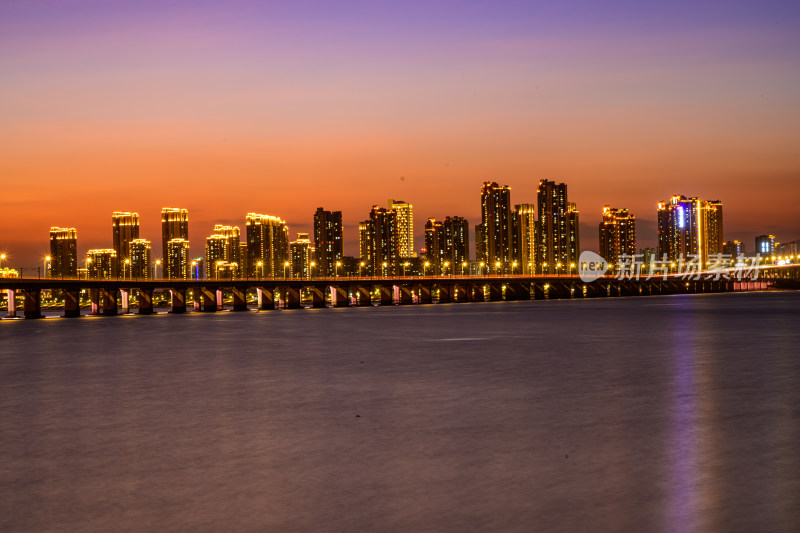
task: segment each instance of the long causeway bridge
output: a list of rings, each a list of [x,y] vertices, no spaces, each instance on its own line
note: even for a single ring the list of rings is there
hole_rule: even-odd
[[[6,290],[7,318],[17,318],[19,302],[23,318],[41,318],[43,292],[63,308],[63,317],[81,317],[82,301],[89,315],[117,315],[135,311],[146,316],[162,305],[172,313],[184,313],[188,311],[213,312],[228,308],[233,311],[338,307],[382,305],[410,305],[442,303],[583,298],[753,291],[763,290],[798,280],[800,267],[794,264],[791,270],[772,271],[771,276],[752,279],[688,279],[684,276],[675,276],[634,279],[601,278],[587,283],[574,275],[548,276],[503,275],[465,276],[422,276],[306,278],[289,278],[174,280],[129,280],[0,278],[0,291]]]

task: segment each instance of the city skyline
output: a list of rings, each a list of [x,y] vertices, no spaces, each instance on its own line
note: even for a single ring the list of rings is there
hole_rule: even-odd
[[[611,2],[600,10],[585,1],[555,5],[441,2],[369,5],[309,3],[279,6],[259,2],[199,3],[120,2],[107,9],[93,3],[67,1],[52,5],[33,1],[0,7],[0,62],[5,82],[0,91],[4,127],[0,135],[0,246],[15,264],[35,265],[48,250],[40,238],[53,226],[77,227],[86,248],[109,249],[106,212],[121,209],[141,214],[141,234],[157,244],[158,211],[166,204],[191,210],[193,226],[204,236],[217,224],[239,225],[242,212],[278,213],[295,232],[314,232],[307,210],[318,205],[343,212],[346,255],[357,255],[357,228],[367,207],[397,197],[414,204],[415,251],[423,245],[425,220],[457,214],[476,224],[482,216],[471,185],[489,180],[513,186],[513,204],[533,203],[540,177],[570,184],[570,198],[582,211],[580,232],[586,248],[594,249],[603,205],[623,206],[636,214],[641,246],[655,247],[655,202],[676,193],[725,201],[727,237],[751,245],[756,235],[772,234],[785,241],[800,239],[797,209],[800,163],[795,140],[800,137],[800,71],[798,63],[800,7],[780,2],[725,4],[694,2],[656,6]],[[204,241],[190,238],[192,256],[202,255]]]

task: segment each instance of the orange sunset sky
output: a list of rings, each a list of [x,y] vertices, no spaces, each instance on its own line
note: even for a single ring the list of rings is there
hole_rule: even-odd
[[[116,210],[140,212],[142,237],[153,240],[153,257],[160,256],[160,208],[166,206],[189,208],[192,255],[199,256],[215,222],[243,225],[246,212],[268,213],[287,219],[291,233],[310,231],[316,207],[343,211],[347,255],[357,255],[357,222],[366,218],[371,206],[395,197],[414,204],[417,249],[421,248],[426,218],[459,215],[480,222],[479,186],[487,179],[512,186],[512,203],[535,203],[538,179],[565,181],[580,211],[582,249],[597,248],[597,228],[603,204],[629,208],[639,220],[639,247],[654,246],[656,203],[676,193],[724,202],[724,239],[742,239],[750,252],[756,234],[772,233],[782,242],[800,239],[800,7],[790,2],[680,2],[658,7],[626,2],[595,3],[479,2],[298,2],[20,2],[0,5],[0,246],[11,266],[37,266],[48,252],[48,229],[53,225],[77,228],[79,251],[111,245],[111,213]]]

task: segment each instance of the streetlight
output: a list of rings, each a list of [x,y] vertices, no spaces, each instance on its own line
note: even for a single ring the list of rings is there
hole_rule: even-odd
[[[124,259],[124,263],[127,267],[128,277],[127,279],[130,279],[131,274],[130,267],[130,263],[131,263],[129,258]],[[126,279],[125,276],[125,272],[123,270],[123,278]]]
[[[575,263],[570,263],[570,275],[573,275],[573,271],[575,268]]]
[[[556,275],[559,276],[559,271],[561,267],[562,266],[560,262],[556,264]]]
[[[155,263],[156,267],[155,266],[156,272],[155,270],[156,275],[156,279],[158,279],[158,268],[161,266],[162,262],[160,259],[157,259]],[[163,272],[162,273],[163,275]]]
[[[498,260],[495,264],[496,268],[496,275],[499,275],[500,273],[500,268],[502,263],[499,261]]]
[[[287,272],[286,272],[290,262],[286,261],[284,263],[284,278],[285,280],[287,276]]]
[[[383,277],[386,277],[386,274],[387,262],[383,262],[382,264],[383,270]]]
[[[486,271],[484,270],[485,264],[485,262],[480,262],[480,272],[484,274],[486,274]]]
[[[407,267],[411,264],[408,262],[404,262],[402,266],[403,266],[403,275],[405,278],[406,274],[406,267]]]
[[[6,254],[4,253],[0,253],[0,268],[2,268],[2,261],[6,259]]]
[[[200,279],[199,278],[197,271],[197,262],[198,261],[194,260],[191,262],[192,268],[192,277],[196,279]]]
[[[264,277],[263,262],[264,261],[259,261],[258,260],[257,265],[260,270],[260,277],[262,278]]]
[[[543,264],[543,272],[544,272],[544,273],[549,275],[548,264],[549,263],[545,262]],[[546,270],[546,272],[545,272],[544,271]]]
[[[365,262],[361,261],[359,265],[359,277],[363,277],[363,272],[362,272],[365,265]]]
[[[339,273],[338,275],[339,268],[343,264],[339,261],[338,260],[335,264],[336,267],[335,272],[335,277],[337,277],[338,279]]]
[[[428,268],[430,264],[427,260],[424,264],[423,275],[424,277],[426,274],[427,268]]]
[[[313,277],[313,271],[316,266],[316,264],[313,260],[310,264],[310,271],[309,276],[310,278]]]
[[[442,275],[446,275],[446,271],[449,266],[449,262],[447,261],[445,261],[443,266]]]
[[[48,276],[48,272],[51,260],[51,255],[50,257],[49,255],[45,257],[44,264],[44,277],[47,278]]]
[[[466,275],[465,274],[465,270],[468,264],[468,262],[467,261],[463,261],[461,265],[462,267],[462,276]]]
[[[528,275],[532,275],[532,263],[529,262],[528,265]]]
[[[513,261],[512,266],[512,275],[516,274],[515,273],[516,268],[518,264],[518,262],[517,261]]]

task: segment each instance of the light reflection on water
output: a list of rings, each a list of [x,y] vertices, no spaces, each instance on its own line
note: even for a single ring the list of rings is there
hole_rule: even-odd
[[[800,527],[800,373],[797,292],[537,302],[462,304],[392,308],[285,311],[0,322],[0,531],[250,530],[259,531],[797,531]]]

